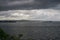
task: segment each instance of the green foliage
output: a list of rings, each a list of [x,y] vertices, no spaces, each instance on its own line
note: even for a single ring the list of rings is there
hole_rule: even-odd
[[[8,36],[9,37],[8,33],[7,35],[0,27],[0,39],[3,40],[7,40]]]
[[[21,37],[24,35],[22,34],[17,35],[19,36],[13,35],[11,36],[6,33],[0,28],[0,40],[21,40]]]

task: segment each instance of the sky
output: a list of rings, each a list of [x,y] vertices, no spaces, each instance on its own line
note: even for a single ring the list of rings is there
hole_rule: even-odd
[[[60,21],[60,0],[0,0],[0,20],[40,20],[53,21]]]

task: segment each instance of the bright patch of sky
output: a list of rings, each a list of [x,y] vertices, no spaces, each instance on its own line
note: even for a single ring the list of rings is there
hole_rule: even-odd
[[[22,19],[27,20],[40,20],[53,21],[60,21],[60,10],[50,9],[37,9],[35,10],[14,10],[4,11],[0,11],[0,20],[24,20]]]

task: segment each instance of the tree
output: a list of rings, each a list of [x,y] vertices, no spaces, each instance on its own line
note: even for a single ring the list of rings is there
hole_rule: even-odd
[[[9,36],[7,33],[5,33],[0,27],[0,39],[3,40],[8,40]]]

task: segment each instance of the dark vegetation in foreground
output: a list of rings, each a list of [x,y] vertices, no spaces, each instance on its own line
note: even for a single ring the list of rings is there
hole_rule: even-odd
[[[4,32],[5,31],[0,28],[0,40],[25,40],[20,38],[23,37],[23,34],[14,35],[10,35]],[[27,40],[34,40],[32,38],[28,38]]]
[[[0,28],[0,40],[24,40],[25,39],[21,39],[22,36],[23,38],[23,34],[18,34],[18,36],[16,35],[10,35],[4,32],[5,31]],[[46,39],[48,40],[59,40],[60,38],[58,37],[53,38],[55,39],[49,38]],[[26,40],[35,40],[37,39],[35,39],[29,38],[27,39]],[[44,38],[40,38],[39,40],[44,40]]]
[[[0,28],[0,40],[20,40],[20,38],[24,35],[22,34],[18,34],[18,36],[14,35],[12,35],[12,36],[6,33]]]

